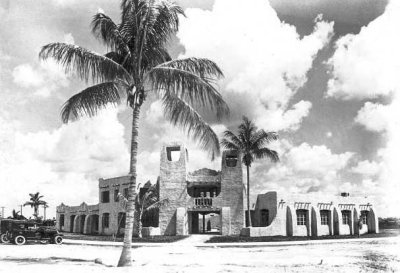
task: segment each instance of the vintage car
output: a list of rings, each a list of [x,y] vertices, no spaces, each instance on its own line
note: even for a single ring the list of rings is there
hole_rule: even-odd
[[[7,240],[18,245],[22,245],[26,243],[27,240],[31,240],[44,242],[48,242],[54,244],[62,244],[63,238],[62,239],[63,234],[60,234],[56,228],[51,226],[45,226],[40,222],[29,220],[12,220],[7,223],[5,238],[6,242]]]
[[[8,243],[9,241],[9,240],[6,233],[8,229],[11,225],[10,222],[15,221],[11,219],[1,219],[0,222],[0,241],[3,243]]]

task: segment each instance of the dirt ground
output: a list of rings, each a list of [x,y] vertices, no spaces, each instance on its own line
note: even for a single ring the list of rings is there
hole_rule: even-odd
[[[184,240],[180,243],[167,244],[163,246],[150,246],[133,249],[134,266],[130,269],[114,267],[118,260],[121,249],[117,247],[65,245],[58,246],[54,245],[31,244],[23,246],[18,246],[10,244],[0,245],[0,272],[99,272],[256,272],[400,272],[400,236],[391,238],[379,238],[372,240],[342,241],[333,243],[323,244],[247,247],[195,247]],[[104,264],[98,264],[93,261],[98,258]]]

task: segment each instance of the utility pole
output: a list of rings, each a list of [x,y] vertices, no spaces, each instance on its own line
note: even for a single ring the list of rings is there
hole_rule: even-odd
[[[3,206],[0,208],[2,209],[1,218],[5,218],[4,213],[4,211],[5,207]]]
[[[23,205],[20,205],[20,213],[21,217],[23,214],[22,209]]]
[[[42,220],[46,220],[46,208],[50,207],[46,204],[44,206],[44,219]]]

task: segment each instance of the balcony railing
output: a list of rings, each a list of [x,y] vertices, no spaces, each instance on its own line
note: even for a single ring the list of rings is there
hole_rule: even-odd
[[[194,199],[194,204],[195,208],[201,208],[208,207],[212,207],[213,199],[214,198],[204,197],[199,197]]]

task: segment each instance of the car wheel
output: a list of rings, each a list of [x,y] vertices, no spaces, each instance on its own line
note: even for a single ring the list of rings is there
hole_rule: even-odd
[[[26,240],[24,236],[20,235],[16,236],[14,240],[15,244],[20,245],[24,245],[26,242]]]
[[[54,244],[61,245],[63,240],[64,239],[60,236],[55,236],[53,240]]]
[[[1,242],[4,243],[9,243],[10,241],[6,234],[1,234],[0,239]]]

